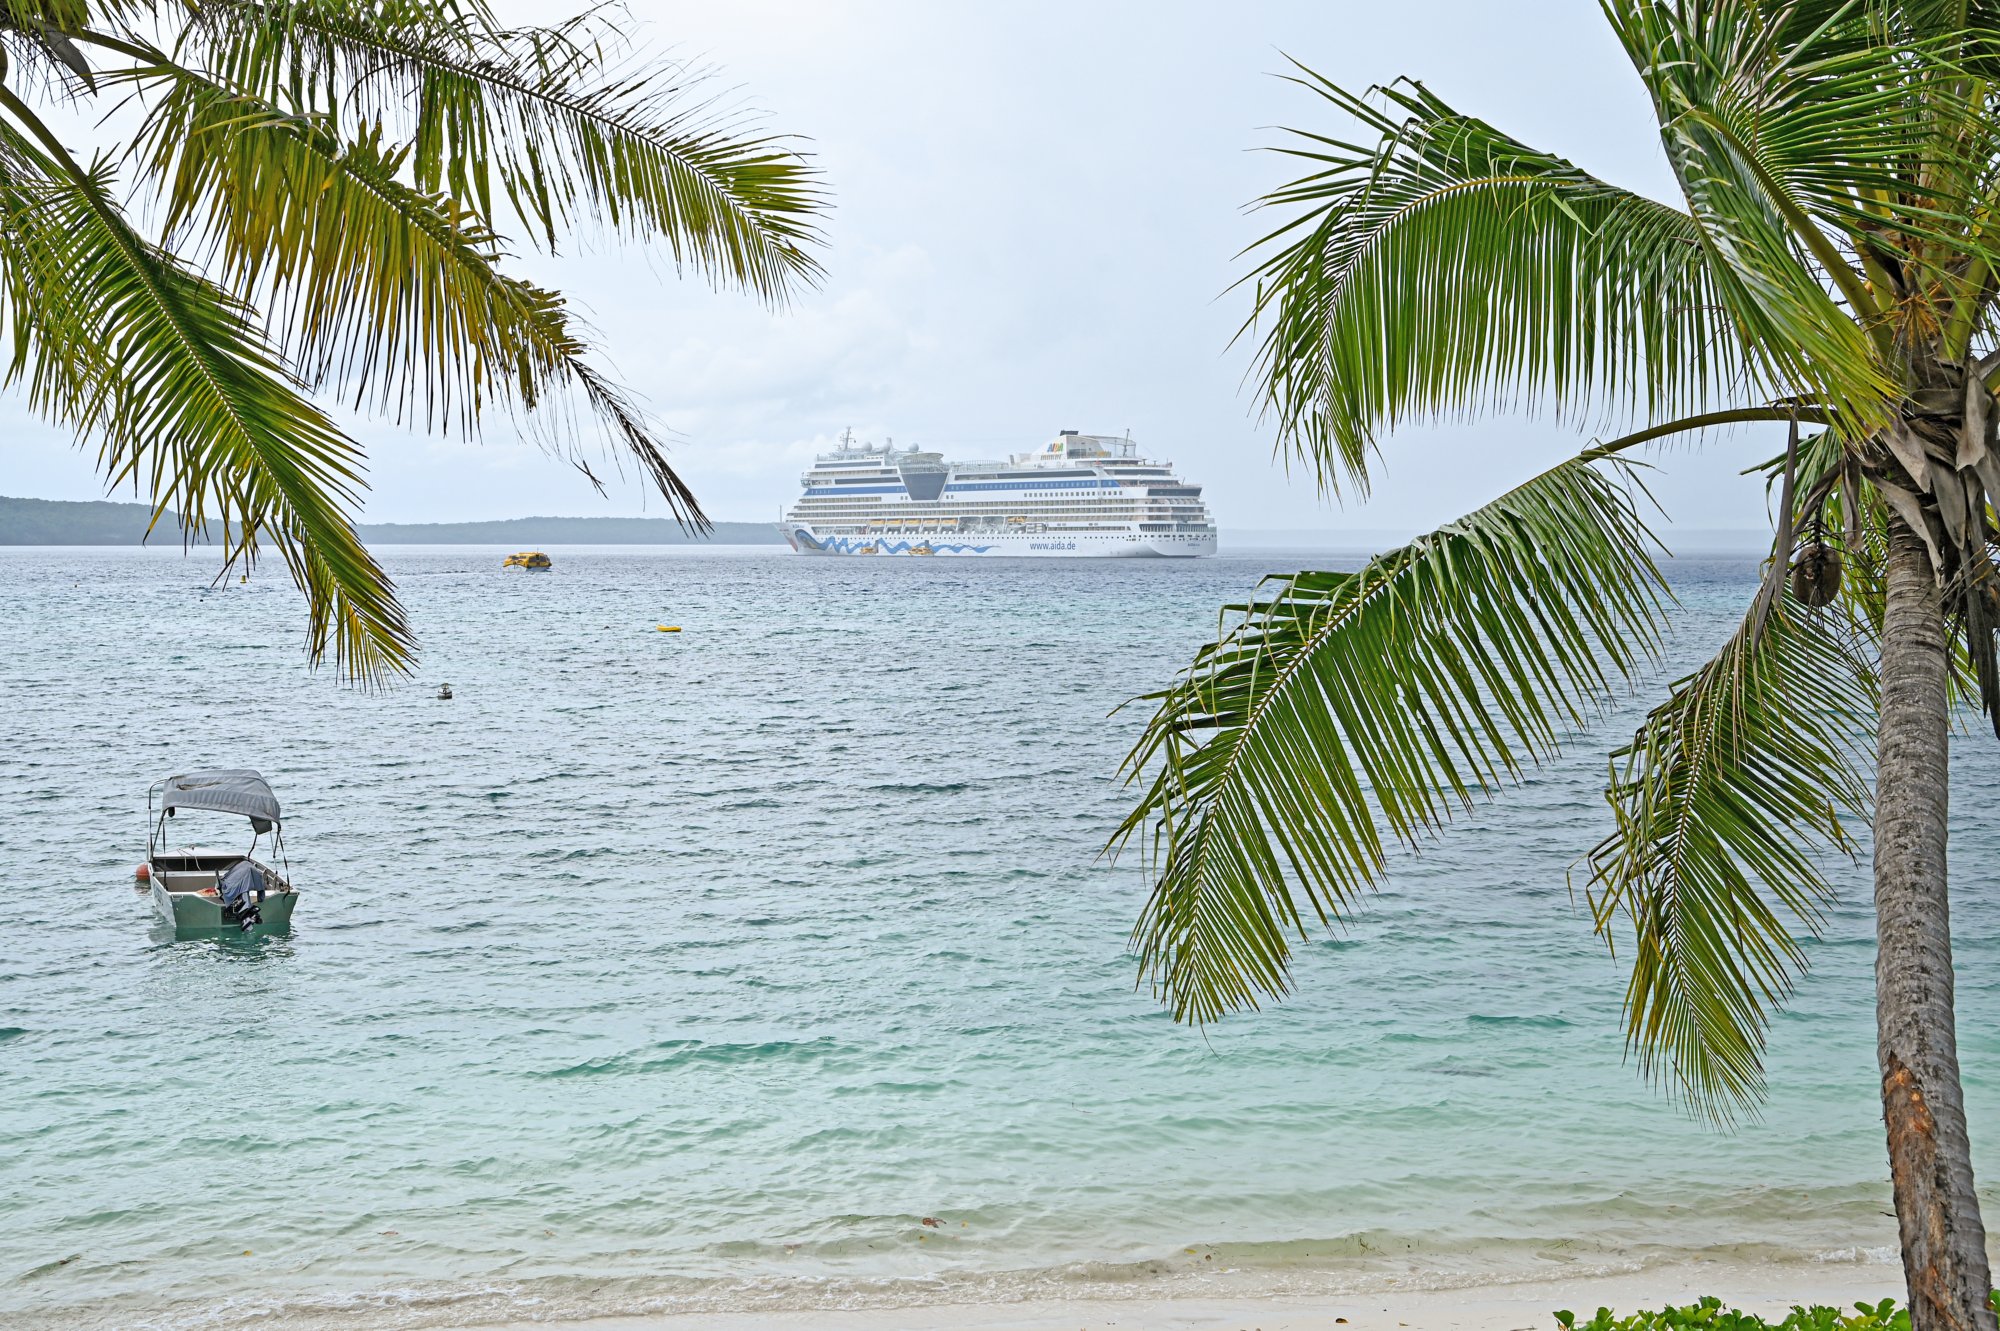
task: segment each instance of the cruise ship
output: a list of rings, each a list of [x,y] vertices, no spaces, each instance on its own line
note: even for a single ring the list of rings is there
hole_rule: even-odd
[[[1132,439],[1064,431],[1041,448],[1000,462],[947,462],[941,453],[857,443],[844,431],[839,449],[819,457],[802,479],[804,492],[779,526],[794,551],[824,555],[926,555],[1064,557],[1188,557],[1212,555],[1217,547],[1216,530],[1198,487],[1177,479],[1168,463],[1143,459]]]

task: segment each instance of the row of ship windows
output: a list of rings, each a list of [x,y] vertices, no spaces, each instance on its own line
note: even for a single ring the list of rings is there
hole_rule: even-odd
[[[830,507],[884,509],[927,508],[997,509],[1031,504],[1051,508],[1070,509],[1082,504],[1170,504],[1178,506],[1200,505],[1201,500],[1190,496],[1151,496],[1140,494],[1109,494],[1101,493],[1068,495],[1026,495],[941,501],[900,501],[876,496],[824,495],[807,496],[800,503],[817,508]]]
[[[1019,513],[1047,514],[1165,512],[1176,513],[1206,513],[1205,505],[1185,502],[1125,503],[1086,503],[1056,505],[1018,504],[993,506],[989,508],[960,508],[953,514],[926,512],[913,506],[853,505],[834,503],[797,504],[793,511],[802,514],[838,514],[871,515],[917,518],[963,515],[968,516],[1000,516]]]
[[[832,476],[821,474],[810,474],[802,479],[805,485],[829,482],[845,485],[866,481],[898,481],[903,474],[900,470],[886,470],[878,468],[866,474],[848,474]],[[1060,480],[1060,476],[1052,477],[1047,470],[1037,471],[962,472],[957,475],[962,481],[981,480],[1024,480],[1039,481]],[[1129,478],[1171,478],[1172,473],[1165,469],[1146,469],[1118,468],[1111,474]],[[1088,478],[1098,474],[1087,469],[1073,468]]]
[[[809,494],[798,502],[815,507],[835,505],[843,507],[893,508],[917,507],[996,508],[1032,503],[1051,507],[1070,508],[1079,504],[1100,503],[1136,504],[1147,503],[1200,504],[1199,496],[1188,495],[1149,495],[1142,492],[1100,492],[1063,494],[1018,494],[971,497],[948,496],[940,500],[906,500],[900,495],[888,498],[871,494]]]
[[[1124,485],[1114,480],[1076,480],[1065,481],[953,483],[945,486],[942,492],[947,495],[987,491],[1003,491],[1014,492],[1139,489],[1143,487]],[[809,487],[803,493],[809,497],[860,494],[894,494],[906,492],[906,487],[898,483],[887,485],[848,485]],[[1188,492],[1199,493],[1198,488],[1188,487]]]
[[[817,510],[807,511],[794,509],[789,520],[817,522],[887,522],[932,525],[958,523],[990,523],[1032,521],[1098,520],[1123,521],[1153,520],[1207,522],[1211,519],[1204,509],[1104,509],[1080,508],[1056,512],[1025,512],[954,515],[919,515]]]

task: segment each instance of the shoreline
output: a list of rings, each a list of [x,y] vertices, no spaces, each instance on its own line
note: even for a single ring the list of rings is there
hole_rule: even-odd
[[[1293,1293],[1030,1299],[1014,1302],[958,1302],[840,1309],[668,1312],[580,1319],[461,1323],[451,1331],[536,1331],[555,1326],[584,1331],[830,1331],[1069,1331],[1422,1331],[1555,1331],[1554,1310],[1569,1309],[1582,1324],[1602,1305],[1622,1314],[1715,1296],[1728,1306],[1775,1319],[1798,1303],[1851,1309],[1855,1301],[1905,1297],[1901,1266],[1878,1262],[1741,1262],[1693,1259],[1635,1271],[1433,1288],[1385,1288],[1371,1292],[1307,1295]]]
[[[1033,1272],[993,1273],[974,1284],[883,1276],[864,1282],[771,1279],[771,1272],[709,1285],[667,1277],[543,1277],[527,1283],[395,1282],[344,1292],[242,1288],[161,1302],[129,1296],[0,1310],[0,1328],[85,1331],[144,1326],[160,1331],[223,1331],[261,1327],[279,1331],[850,1331],[1154,1331],[1556,1331],[1555,1310],[1568,1309],[1582,1326],[1602,1306],[1622,1315],[1710,1298],[1776,1322],[1795,1304],[1851,1309],[1858,1300],[1904,1299],[1903,1272],[1889,1252],[1875,1247],[1814,1256],[1809,1249],[1766,1248],[1762,1253],[1666,1253],[1616,1266],[1584,1265],[1476,1272],[1412,1266],[1361,1273],[1311,1262],[1284,1268],[1161,1271],[1110,1279],[1079,1264]]]

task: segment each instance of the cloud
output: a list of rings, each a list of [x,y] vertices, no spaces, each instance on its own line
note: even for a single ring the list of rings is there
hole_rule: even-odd
[[[1251,150],[1279,141],[1274,123],[1332,130],[1327,107],[1274,74],[1287,52],[1353,86],[1414,74],[1455,104],[1616,179],[1660,192],[1668,186],[1647,101],[1591,0],[1549,0],[1538,24],[1474,0],[1415,0],[1376,9],[1311,0],[1247,0],[1225,11],[1206,3],[1032,0],[979,8],[903,0],[738,0],[722,6],[634,2],[640,41],[721,72],[712,85],[726,100],[764,110],[769,130],[803,135],[831,190],[825,285],[776,312],[676,273],[664,250],[580,239],[557,257],[522,254],[522,274],[561,290],[595,330],[611,369],[675,435],[673,458],[717,518],[771,515],[795,496],[800,470],[841,431],[939,446],[956,458],[995,457],[1031,447],[1059,428],[1125,431],[1203,485],[1225,527],[1417,527],[1447,520],[1582,442],[1561,425],[1509,419],[1396,432],[1368,506],[1332,507],[1296,466],[1288,476],[1242,382],[1251,347],[1230,344],[1248,308],[1238,253],[1276,222],[1243,206],[1298,171],[1298,162]],[[657,511],[635,478],[613,483],[608,497],[494,420],[481,446],[357,422],[371,456],[369,517],[394,520]],[[1733,475],[1754,446],[1741,440],[1675,456],[1661,495],[1710,526],[1761,522],[1761,495]],[[84,498],[103,490],[89,455],[10,413],[0,489]],[[508,18],[552,19],[575,9],[569,0],[502,0]]]
[[[775,426],[818,418],[831,424],[870,410],[921,382],[940,348],[938,336],[923,322],[921,292],[934,278],[933,267],[922,248],[909,245],[863,256],[843,273],[838,289],[778,313],[740,314],[677,336],[663,337],[644,351],[642,381],[652,409],[681,434],[697,441],[769,433]],[[618,360],[632,361],[631,349],[621,345]]]

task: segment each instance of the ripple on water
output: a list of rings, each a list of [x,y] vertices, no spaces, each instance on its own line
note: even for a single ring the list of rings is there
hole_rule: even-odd
[[[1175,1026],[1136,984],[1127,935],[1146,888],[1137,865],[1098,859],[1131,794],[1114,779],[1145,718],[1115,704],[1160,685],[1273,560],[1263,557],[1165,565],[861,564],[742,553],[571,550],[544,579],[503,579],[487,550],[388,551],[425,645],[422,680],[390,693],[347,692],[299,665],[296,598],[275,579],[209,589],[176,551],[0,551],[0,660],[15,797],[0,806],[0,875],[98,895],[18,894],[0,981],[0,1316],[39,1327],[428,1327],[560,1316],[1122,1293],[1333,1289],[1643,1265],[1693,1253],[1874,1261],[1891,1241],[1874,1095],[1865,871],[1839,867],[1846,896],[1771,1047],[1772,1100],[1761,1124],[1717,1135],[1677,1114],[1623,1063],[1620,975],[1567,895],[1569,866],[1602,834],[1602,749],[1582,746],[1394,870],[1350,926],[1297,951],[1293,1000],[1198,1033]],[[220,763],[261,767],[285,800],[302,906],[291,937],[221,943],[158,937],[129,881],[150,780]],[[2000,827],[1961,818],[1956,855],[1961,1021],[1975,1139],[1990,1178],[2000,1029]],[[1725,635],[1754,575],[1746,564],[1680,564],[1687,627],[1666,676]],[[1971,790],[2000,786],[1995,745],[1965,741],[1955,776]],[[663,601],[687,633],[656,634]]]

